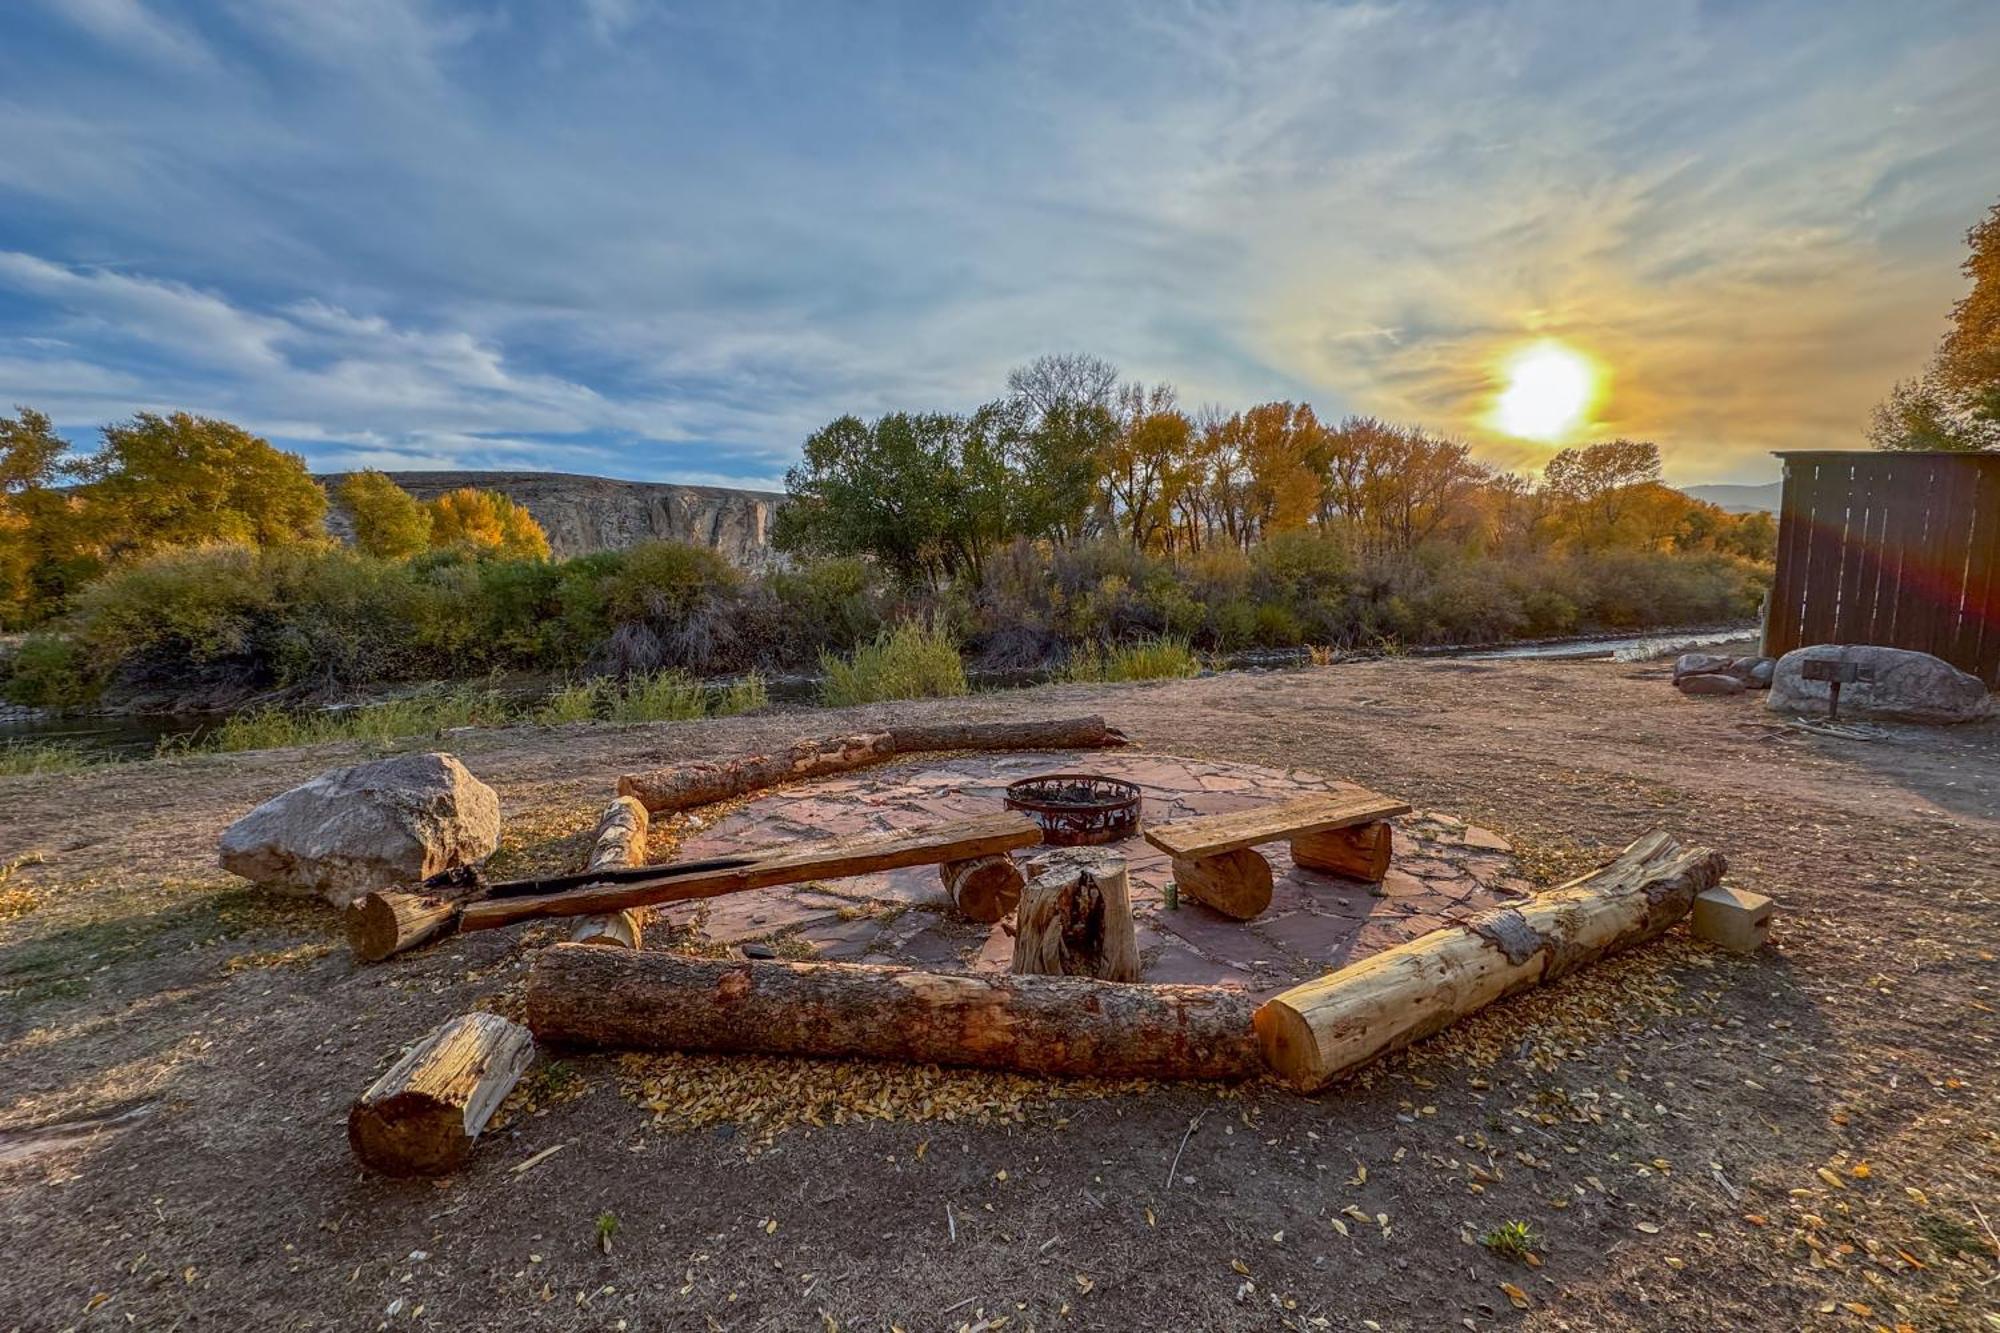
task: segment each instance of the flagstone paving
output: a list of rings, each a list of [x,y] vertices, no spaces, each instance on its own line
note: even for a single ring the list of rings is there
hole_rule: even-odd
[[[1137,836],[1113,845],[1127,857],[1136,927],[1147,981],[1238,985],[1256,991],[1274,990],[1352,962],[1530,892],[1504,838],[1448,816],[1418,812],[1395,821],[1394,866],[1380,888],[1294,866],[1283,841],[1258,848],[1273,864],[1274,892],[1270,909],[1249,922],[1235,921],[1191,900],[1165,908],[1170,859]],[[1349,789],[1355,785],[1307,772],[1129,751],[1087,754],[985,754],[891,766],[779,791],[753,801],[683,839],[676,859],[715,856],[814,838],[911,828],[1000,810],[1008,782],[1044,773],[1082,770],[1132,781],[1142,789],[1147,823],[1232,812],[1305,793]],[[924,866],[812,884],[753,891],[659,910],[654,919],[674,927],[670,942],[737,946],[766,941],[828,960],[919,965],[938,971],[1007,971],[1012,959],[1011,920],[992,927],[958,917],[943,892],[937,868]]]

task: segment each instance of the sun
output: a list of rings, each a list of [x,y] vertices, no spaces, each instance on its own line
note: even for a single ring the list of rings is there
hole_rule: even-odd
[[[1506,384],[1495,403],[1491,421],[1497,430],[1512,436],[1546,442],[1561,440],[1583,423],[1597,391],[1598,374],[1590,359],[1559,342],[1546,339],[1518,350],[1508,358],[1503,369]]]

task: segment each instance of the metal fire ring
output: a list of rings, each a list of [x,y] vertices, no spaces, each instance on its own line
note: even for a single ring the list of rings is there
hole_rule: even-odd
[[[1057,773],[1017,781],[1006,787],[1006,808],[1026,812],[1043,828],[1044,844],[1058,846],[1098,845],[1118,841],[1139,832],[1142,810],[1142,790],[1133,783],[1097,775]]]

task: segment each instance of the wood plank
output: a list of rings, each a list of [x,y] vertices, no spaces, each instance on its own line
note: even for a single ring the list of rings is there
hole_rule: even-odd
[[[1915,576],[1910,553],[1921,545],[1925,533],[1930,493],[1928,460],[1913,457],[1901,461],[1903,465],[1895,469],[1885,541],[1888,548],[1879,595],[1881,602],[1873,632],[1877,643],[1893,646],[1902,643],[1902,635],[1915,611],[1909,584]]]
[[[1143,833],[1148,842],[1173,856],[1194,859],[1234,851],[1303,834],[1373,822],[1409,813],[1410,805],[1369,791],[1312,796],[1228,814],[1196,817],[1147,828]]]
[[[1972,581],[1968,589],[1967,621],[1972,631],[1967,635],[1969,665],[1964,668],[1980,676],[1992,688],[2000,688],[2000,459],[1993,464],[1980,467],[1981,485],[1976,509],[1977,525],[1973,540]]]
[[[1803,562],[1809,510],[1807,498],[1812,467],[1803,461],[1788,458],[1784,460],[1784,476],[1781,494],[1774,580],[1764,628],[1763,655],[1776,658],[1799,646],[1798,631],[1803,591]]]
[[[1972,524],[1973,477],[1971,467],[1962,459],[1940,459],[1935,462],[1932,530],[1921,554],[1928,621],[1921,639],[1899,644],[1948,660],[1952,652],[1964,588],[1968,538]]]
[[[1839,571],[1844,547],[1853,463],[1822,463],[1815,467],[1815,483],[1811,498],[1811,517],[1805,565],[1805,589],[1800,636],[1802,646],[1832,643],[1838,598]]]
[[[1041,843],[1041,830],[1028,815],[1011,811],[909,831],[849,836],[759,854],[749,864],[724,867],[695,874],[675,875],[671,864],[661,866],[662,879],[599,884],[551,894],[493,898],[467,904],[460,917],[461,931],[495,928],[530,918],[588,915],[825,878],[833,878],[990,855]]]

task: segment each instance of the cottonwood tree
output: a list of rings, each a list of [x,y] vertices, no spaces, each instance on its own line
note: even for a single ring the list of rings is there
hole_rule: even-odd
[[[1936,450],[1962,452],[2000,450],[2000,202],[1967,232],[1968,255],[1961,270],[1973,282],[1970,292],[1952,307],[1951,324],[1926,371],[1915,380],[1896,382],[1887,398],[1874,409],[1867,434],[1875,448],[1896,451]]]
[[[386,559],[403,559],[429,548],[433,523],[432,513],[380,471],[364,470],[351,473],[338,488],[334,502],[349,518],[357,548],[369,554]]]
[[[1037,420],[1064,407],[1112,409],[1119,382],[1119,370],[1112,363],[1085,353],[1046,354],[1007,373],[1008,396],[1026,406]]]
[[[1575,538],[1584,546],[1605,545],[1615,541],[1622,520],[1634,502],[1636,487],[1659,480],[1661,465],[1657,446],[1650,442],[1620,439],[1579,448],[1561,450],[1544,467],[1543,483],[1566,509]]]
[[[78,549],[77,501],[60,485],[73,474],[74,466],[64,461],[68,443],[54,431],[50,417],[22,405],[14,418],[0,418],[0,623],[12,628],[33,623],[60,605],[80,572],[86,575],[98,564],[93,551]]]
[[[544,529],[524,507],[499,492],[465,486],[438,497],[425,506],[430,522],[430,544],[437,548],[453,548],[510,559],[547,559],[552,551]]]

